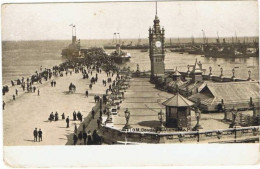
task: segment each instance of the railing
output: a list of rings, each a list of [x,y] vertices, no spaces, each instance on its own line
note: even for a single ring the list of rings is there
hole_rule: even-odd
[[[224,129],[204,131],[179,132],[169,133],[165,133],[147,132],[125,131],[102,125],[100,129],[100,133],[103,137],[105,142],[115,144],[119,141],[124,142],[155,143],[153,144],[160,143],[183,143],[206,142],[222,142],[226,140],[231,140],[235,142],[238,138],[241,139],[257,138],[260,133],[260,126],[255,126],[236,128]]]

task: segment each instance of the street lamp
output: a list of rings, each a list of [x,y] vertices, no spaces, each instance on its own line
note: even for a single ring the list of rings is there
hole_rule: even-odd
[[[249,70],[248,73],[249,76],[247,80],[250,81],[251,79],[251,70]]]
[[[212,67],[210,65],[209,70],[210,71],[209,75],[212,75]]]
[[[238,126],[237,121],[237,112],[238,112],[237,108],[233,106],[232,115],[232,123],[230,124],[230,128],[234,128],[234,127]]]
[[[130,124],[129,126],[130,113],[128,109],[129,108],[127,108],[124,113],[125,113],[126,123],[124,127],[122,128],[126,130],[127,130],[131,128]]]
[[[164,114],[161,109],[160,112],[158,114],[158,118],[160,122],[160,128],[161,132],[163,130],[165,130],[165,126],[164,128],[163,123]]]
[[[220,70],[221,74],[220,77],[224,76],[223,75],[223,68],[221,66]]]
[[[201,112],[197,106],[195,109],[195,114],[197,122],[196,126],[195,124],[194,130],[203,129],[203,128],[200,124],[200,120]]]
[[[233,67],[232,72],[233,75],[232,78],[235,78],[235,69]]]

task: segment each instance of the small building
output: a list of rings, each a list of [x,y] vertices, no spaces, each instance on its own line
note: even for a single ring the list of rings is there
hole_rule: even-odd
[[[259,101],[260,97],[259,90],[259,84],[256,82],[251,82],[245,81],[247,82],[242,82],[214,83],[204,83],[204,86],[201,87],[197,93],[189,97],[190,101],[196,102],[200,99],[200,107],[203,111],[208,112],[210,112],[217,111],[219,106],[222,102],[221,103],[222,99],[226,109],[232,109],[234,105],[237,109],[248,109],[249,107],[250,98],[252,98],[252,100],[255,104],[256,107],[259,107]]]
[[[194,104],[193,103],[178,93],[172,97],[164,102],[162,103],[165,107],[166,105],[166,125],[164,125],[168,128],[191,128],[191,111],[190,107]]]

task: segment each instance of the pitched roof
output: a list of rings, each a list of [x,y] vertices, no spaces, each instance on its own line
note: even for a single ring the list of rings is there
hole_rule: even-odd
[[[177,66],[176,69],[176,70],[173,74],[173,76],[181,76],[180,72],[177,70]]]
[[[190,101],[178,93],[176,95],[163,102],[162,104],[166,106],[179,107],[188,107],[193,105],[193,102]]]
[[[201,89],[198,95],[194,95],[189,98],[189,99],[193,100],[197,97],[202,97],[200,94],[206,93],[204,92],[209,92],[211,93],[213,98],[214,98],[210,104],[214,104],[220,102],[222,98],[223,99],[225,103],[232,103],[249,102],[250,96],[251,98],[259,100],[260,96],[259,91],[259,84],[256,82],[250,82],[246,81],[248,82],[237,82],[217,83],[210,83],[206,85],[203,89]],[[203,90],[206,89],[208,90]]]
[[[174,81],[170,81],[167,85],[167,87],[175,87],[176,85],[180,86],[184,84],[186,82],[183,82],[183,81],[179,79],[179,80]]]
[[[197,64],[197,57],[195,63],[194,68],[194,72],[197,73],[201,73],[202,71],[200,66],[198,62]]]

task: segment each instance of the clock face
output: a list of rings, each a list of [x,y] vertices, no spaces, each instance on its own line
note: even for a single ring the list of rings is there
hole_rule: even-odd
[[[160,41],[156,41],[155,45],[157,46],[155,47],[161,47],[161,42]]]

